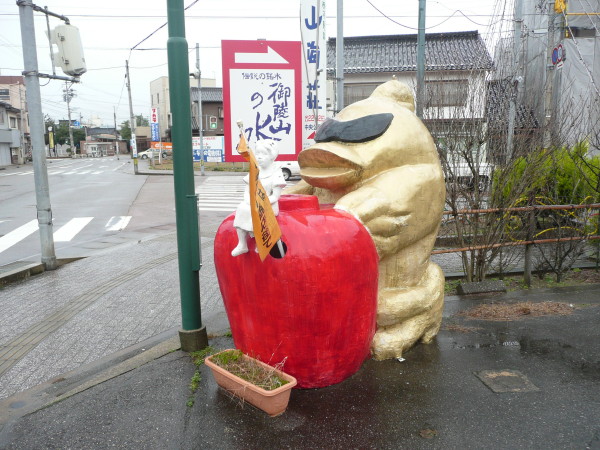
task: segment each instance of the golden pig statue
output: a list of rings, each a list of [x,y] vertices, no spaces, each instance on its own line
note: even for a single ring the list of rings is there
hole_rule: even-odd
[[[284,193],[316,195],[321,203],[335,203],[335,208],[348,212],[357,218],[370,232],[379,256],[379,287],[377,313],[377,330],[371,346],[373,357],[380,360],[399,357],[419,340],[427,344],[436,336],[441,323],[444,295],[444,276],[440,267],[429,260],[437,234],[445,201],[445,182],[434,142],[427,129],[414,113],[414,99],[409,88],[395,79],[378,86],[369,98],[350,105],[342,110],[334,120],[329,119],[320,126],[315,137],[316,144],[300,152],[298,159],[303,180]]]

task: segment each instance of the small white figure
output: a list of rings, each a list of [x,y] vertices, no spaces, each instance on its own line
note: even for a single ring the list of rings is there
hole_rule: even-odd
[[[257,143],[254,154],[260,170],[259,179],[269,198],[275,216],[279,214],[278,200],[286,183],[279,165],[274,163],[278,153],[275,142],[271,141],[261,141]],[[247,239],[248,234],[254,238],[250,205],[249,187],[245,190],[244,199],[237,207],[233,224],[236,229],[238,237],[238,245],[231,251],[232,256],[237,256],[242,254],[248,252]],[[249,174],[244,177],[244,183],[249,184]]]

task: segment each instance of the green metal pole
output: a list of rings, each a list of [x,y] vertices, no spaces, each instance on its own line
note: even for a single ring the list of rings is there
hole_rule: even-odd
[[[188,46],[185,36],[185,25],[183,0],[167,0],[169,38],[167,42],[170,101],[172,120],[173,163],[180,289],[182,316],[182,329],[179,333],[182,351],[195,351],[205,348],[208,344],[206,329],[202,324],[200,305],[199,272],[201,266],[198,212],[198,198],[195,194],[193,164],[188,52]]]

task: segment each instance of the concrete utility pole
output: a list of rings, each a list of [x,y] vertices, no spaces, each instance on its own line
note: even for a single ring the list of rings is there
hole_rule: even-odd
[[[419,0],[418,25],[417,48],[417,62],[416,73],[417,77],[416,102],[416,114],[419,118],[423,119],[423,114],[425,94],[425,34],[426,12],[426,0]]]
[[[167,0],[169,38],[167,42],[170,103],[173,119],[172,132],[174,181],[179,271],[182,318],[182,328],[179,332],[182,351],[197,351],[208,346],[207,331],[201,319],[199,273],[201,266],[200,239],[198,213],[198,197],[195,191],[192,158],[192,137],[190,101],[188,47],[185,37],[185,25],[183,0]]]
[[[117,158],[118,161],[119,159],[119,154],[118,135],[117,129],[116,114],[116,109],[117,108],[113,107],[114,126],[115,132],[115,154]]]
[[[76,148],[73,136],[71,115],[70,102],[74,94],[71,87],[69,85],[68,81],[65,81],[65,91],[64,98],[67,104],[68,114],[68,123],[69,139],[71,148],[71,152],[72,158],[76,158]]]
[[[57,268],[57,261],[55,253],[53,236],[52,213],[50,201],[44,138],[44,124],[41,105],[41,95],[38,74],[38,66],[32,4],[28,2],[18,2],[19,9],[24,65],[24,75],[26,90],[26,97],[29,110],[30,128],[36,197],[37,218],[39,227],[41,244],[41,261],[45,266],[46,270],[53,270]]]
[[[523,19],[522,14],[523,0],[515,0],[514,20],[513,39],[513,65],[514,71],[513,82],[511,87],[509,109],[506,150],[507,162],[511,161],[514,155],[514,131],[516,119],[516,113],[518,97],[518,91],[522,82],[520,58],[521,40]]]
[[[344,107],[344,48],[343,25],[343,0],[337,0],[337,26],[336,49],[336,112],[341,111]]]
[[[130,74],[129,71],[128,60],[126,60],[126,72],[128,95],[129,102],[130,120],[130,125],[132,145],[131,144],[132,152],[132,157],[134,161],[134,173],[138,175],[138,164],[137,151],[135,131],[136,127],[135,118],[133,112],[131,90]]]
[[[559,128],[560,104],[562,80],[562,70],[557,66],[552,67],[554,68],[551,87],[550,100],[550,105],[548,113],[548,146],[559,144],[560,134]],[[551,53],[554,46],[562,41],[565,30],[565,16],[556,12],[552,17],[552,38],[554,41],[551,45]]]
[[[199,42],[196,45],[196,59],[197,77],[198,99],[198,111],[199,130],[200,152],[201,172],[201,176],[205,176],[204,156],[203,151],[203,127],[202,104],[201,81],[201,75],[199,49]]]
[[[16,83],[18,84],[8,86],[11,88],[14,86],[18,89],[19,98],[20,120],[20,140],[21,142],[17,159],[17,164],[23,164],[25,161],[25,125],[26,121],[25,112],[25,103],[23,100],[22,91],[20,83]]]

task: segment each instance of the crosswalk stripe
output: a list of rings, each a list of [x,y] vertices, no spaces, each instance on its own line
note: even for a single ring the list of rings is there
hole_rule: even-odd
[[[125,228],[128,224],[131,219],[131,216],[113,216],[108,221],[105,226],[108,231],[119,231]]]
[[[224,204],[231,205],[235,205],[239,204],[241,200],[231,199],[226,200],[212,199],[203,199],[199,201],[199,204],[221,204],[226,205]]]
[[[0,238],[0,253],[17,243],[24,239],[31,234],[38,230],[38,223],[37,219],[35,219],[18,228],[1,237]]]
[[[217,211],[228,212],[232,212],[236,209],[234,208],[225,208],[201,207],[200,206],[199,211]]]
[[[80,218],[74,218],[72,219],[54,233],[54,242],[68,242],[72,240],[74,236],[78,234],[94,217],[82,217]]]
[[[196,189],[199,199],[198,207],[199,211],[208,211],[233,212],[243,199],[246,186],[241,178],[234,183],[225,183],[203,184]]]

